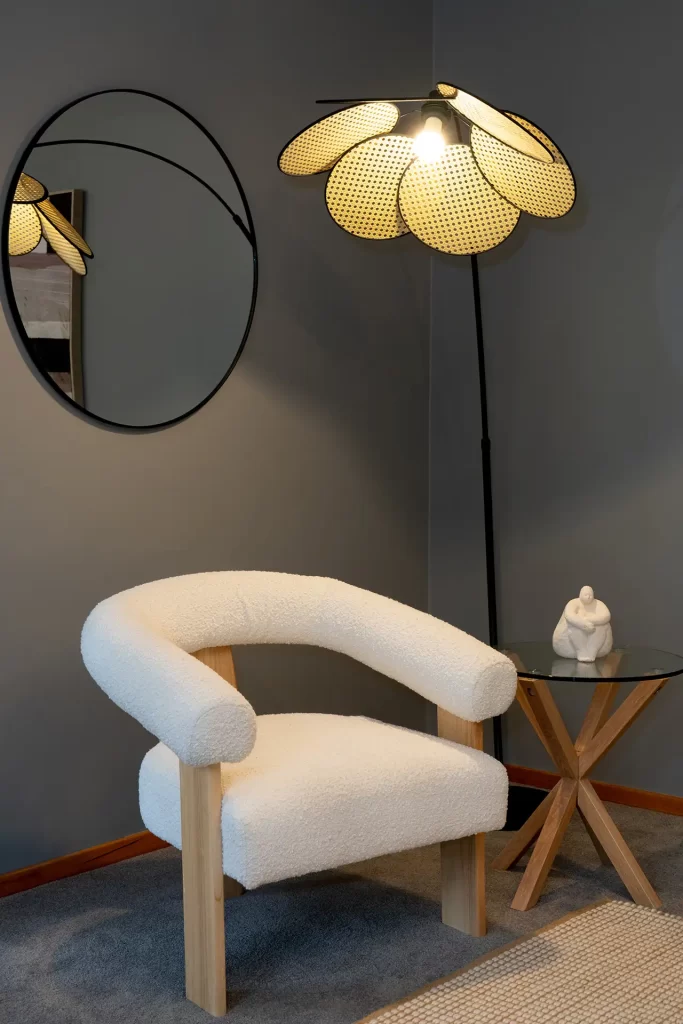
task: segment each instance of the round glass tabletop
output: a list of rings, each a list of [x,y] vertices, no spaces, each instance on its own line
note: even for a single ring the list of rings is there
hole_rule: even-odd
[[[610,654],[590,664],[559,657],[554,651],[551,642],[521,642],[502,646],[498,648],[514,662],[519,676],[570,682],[609,680],[613,682],[637,682],[646,679],[669,678],[683,673],[683,657],[668,652],[642,647],[631,647],[615,648]]]

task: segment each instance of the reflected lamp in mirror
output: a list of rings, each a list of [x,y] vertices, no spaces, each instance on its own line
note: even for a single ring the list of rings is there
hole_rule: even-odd
[[[52,252],[77,274],[84,276],[87,272],[83,256],[92,257],[92,251],[72,222],[64,216],[48,196],[47,189],[40,181],[21,171],[15,190],[10,215],[8,238],[9,256],[23,256],[35,251],[43,239]]]
[[[62,108],[37,131],[21,155],[5,199],[2,256],[5,306],[19,349],[36,377],[63,403],[98,422],[120,428],[153,429],[175,423],[201,408],[220,388],[235,367],[249,333],[256,301],[257,271],[255,232],[244,190],[223,148],[199,122],[175,104],[142,91],[121,89],[87,95]]]
[[[512,233],[523,211],[541,218],[558,218],[569,212],[575,202],[575,183],[568,163],[555,143],[532,122],[514,113],[501,111],[450,84],[440,82],[428,97],[384,100],[326,100],[321,103],[355,103],[315,122],[290,141],[279,156],[279,168],[288,175],[309,175],[330,171],[326,187],[326,206],[334,221],[347,232],[366,239],[388,239],[411,233],[431,248],[450,254],[473,255],[494,248]],[[414,109],[402,114],[400,107],[406,103]]]

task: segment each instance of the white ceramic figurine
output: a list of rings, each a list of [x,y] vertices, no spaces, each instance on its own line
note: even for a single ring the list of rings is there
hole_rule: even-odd
[[[592,587],[586,586],[581,589],[579,597],[568,602],[553,634],[553,649],[560,657],[569,658],[588,663],[606,655],[612,650],[613,642],[610,611],[604,603],[596,599]]]

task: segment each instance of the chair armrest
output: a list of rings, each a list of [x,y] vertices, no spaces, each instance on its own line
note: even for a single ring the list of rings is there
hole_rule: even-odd
[[[113,701],[171,749],[184,763],[197,767],[219,762],[236,762],[245,758],[253,747],[256,735],[256,715],[248,701],[211,669],[172,642],[141,615],[126,608],[125,603],[114,597],[100,603],[89,615],[82,632],[81,649],[84,662],[91,676]]]
[[[323,634],[317,642],[350,655],[374,669],[400,682],[447,711],[468,721],[479,722],[505,712],[515,699],[518,676],[513,663],[503,654],[444,621],[388,598],[335,581],[327,581],[330,585],[329,600],[324,603],[321,627]],[[343,615],[339,611],[339,604],[343,604]]]

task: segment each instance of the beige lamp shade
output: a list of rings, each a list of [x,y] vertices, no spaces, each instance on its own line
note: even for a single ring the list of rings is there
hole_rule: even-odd
[[[398,135],[382,135],[368,140],[356,146],[340,159],[329,176],[326,191],[327,207],[334,220],[349,233],[368,239],[386,239],[398,237],[409,231],[400,214],[398,203],[399,185],[406,169],[412,161],[413,139]]]
[[[283,172],[292,175],[309,175],[327,171],[352,147],[369,138],[392,130],[398,121],[400,111],[394,104],[383,102],[364,104],[338,111],[315,122],[289,142],[280,155],[279,166]]]
[[[529,214],[540,217],[555,218],[565,215],[573,206],[576,193],[572,173],[561,152],[548,136],[530,122],[514,114],[507,114],[538,138],[554,157],[551,163],[540,162],[502,143],[476,126],[472,126],[471,139],[472,152],[479,168],[489,183],[511,203]]]
[[[8,248],[10,256],[18,256],[26,254],[36,248],[41,238],[41,226],[39,218],[33,205],[28,203],[13,203],[11,207],[9,229]]]
[[[42,233],[54,250],[57,256],[75,272],[83,277],[86,273],[86,268],[80,251],[66,239],[39,208],[38,214],[41,224]]]
[[[521,213],[490,186],[479,170],[469,146],[462,144],[447,146],[442,158],[434,162],[413,160],[404,175],[399,188],[399,206],[401,214],[412,233],[429,246],[445,253],[466,255],[482,252],[497,246],[512,232]]]
[[[16,186],[10,213],[8,240],[9,256],[24,255],[34,250],[43,236],[48,241],[57,256],[79,275],[84,276],[87,271],[81,254],[92,257],[92,251],[80,234],[49,199],[47,190],[43,184],[36,179],[22,172]]]
[[[36,179],[22,172],[15,189],[13,203],[31,203],[41,201],[47,197],[47,191],[43,185]]]
[[[526,118],[498,109],[448,83],[442,83],[424,100],[367,100],[322,118],[298,134],[281,152],[278,165],[284,173],[298,176],[331,170],[325,191],[327,208],[337,224],[348,233],[367,239],[392,239],[410,232],[430,247],[449,254],[475,254],[496,247],[514,230],[522,211],[538,217],[555,218],[565,215],[572,207],[576,193],[572,171],[560,150],[543,131]],[[424,103],[422,114],[424,129],[420,137],[400,132],[398,103]],[[454,117],[469,124],[469,142],[461,142],[461,132],[451,132],[449,126]]]
[[[46,220],[60,233],[77,249],[88,256],[92,256],[92,251],[88,245],[79,233],[73,226],[54,205],[49,199],[45,199],[37,204],[38,210],[42,217]]]
[[[457,113],[470,123],[517,151],[545,163],[551,163],[554,157],[535,136],[527,131],[515,120],[476,97],[446,83],[437,83],[437,90],[448,99],[449,103]]]

